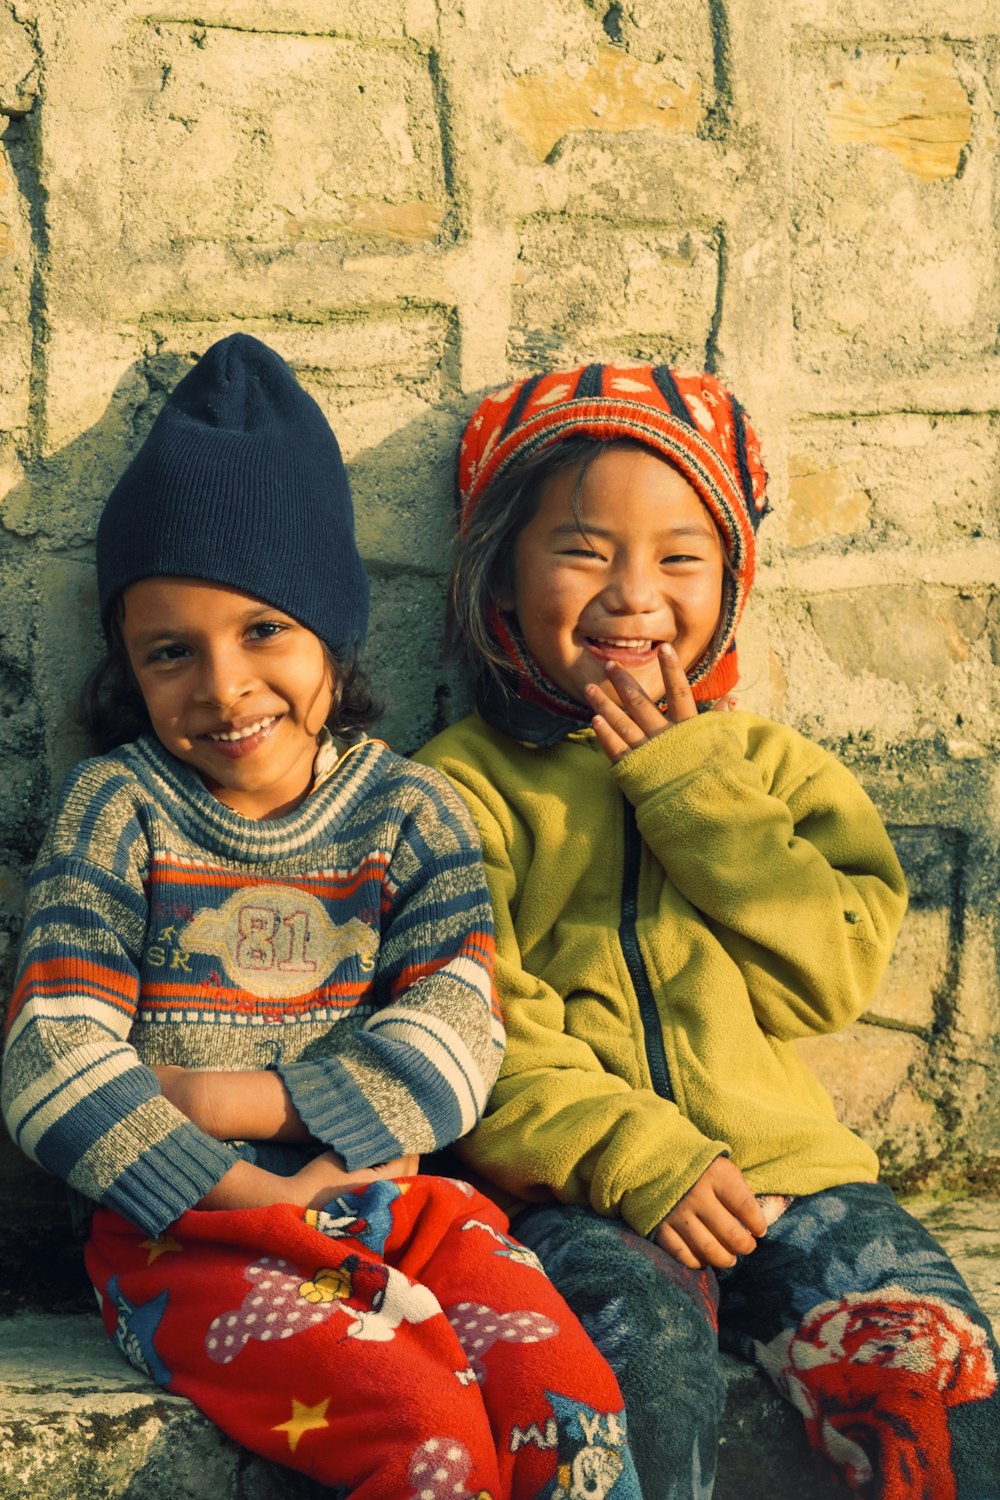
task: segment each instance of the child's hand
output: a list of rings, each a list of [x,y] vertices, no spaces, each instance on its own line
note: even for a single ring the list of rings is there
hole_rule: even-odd
[[[348,1172],[340,1155],[331,1149],[324,1152],[308,1163],[289,1179],[289,1187],[293,1186],[292,1201],[304,1208],[321,1209],[333,1198],[368,1185],[378,1179],[417,1176],[420,1158],[417,1154],[408,1155],[378,1166]]]
[[[599,685],[591,684],[585,689],[589,704],[594,711],[593,726],[599,744],[613,765],[629,752],[670,729],[674,724],[697,717],[697,706],[684,669],[672,647],[666,644],[658,651],[667,708],[665,715],[625,668],[610,662],[606,672],[619,697],[620,706],[614,703]]]
[[[767,1231],[763,1212],[741,1171],[727,1158],[720,1156],[713,1161],[694,1185],[667,1216],[656,1231],[655,1242],[683,1265],[692,1269],[730,1267],[739,1255],[750,1254],[756,1247],[756,1240]]]

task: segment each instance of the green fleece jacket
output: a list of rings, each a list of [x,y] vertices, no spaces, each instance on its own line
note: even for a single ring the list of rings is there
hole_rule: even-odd
[[[843,1029],[867,1009],[889,958],[906,902],[903,875],[878,814],[855,778],[829,754],[789,729],[744,712],[708,713],[672,728],[611,766],[588,729],[545,749],[522,744],[472,715],[431,741],[417,757],[445,772],[463,794],[481,831],[496,922],[498,987],[507,1027],[507,1053],[485,1116],[459,1149],[472,1165],[517,1200],[586,1203],[648,1235],[719,1154],[729,1154],[757,1193],[805,1194],[878,1174],[873,1151],[836,1119],[829,1098],[798,1055],[795,1039]]]

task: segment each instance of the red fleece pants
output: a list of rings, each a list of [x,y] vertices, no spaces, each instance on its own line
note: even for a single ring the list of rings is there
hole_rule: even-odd
[[[224,1431],[252,1451],[305,1472],[336,1491],[366,1500],[476,1500],[596,1493],[619,1500],[637,1500],[639,1491],[625,1433],[622,1401],[614,1376],[529,1252],[508,1236],[508,1222],[497,1208],[466,1185],[442,1177],[374,1183],[313,1213],[287,1206],[229,1212],[189,1211],[155,1241],[109,1210],[97,1210],[85,1256],[109,1334],[123,1355],[173,1393],[188,1397]]]

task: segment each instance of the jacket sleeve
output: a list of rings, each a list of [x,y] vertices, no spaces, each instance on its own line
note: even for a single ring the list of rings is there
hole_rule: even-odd
[[[472,1128],[481,1115],[503,1056],[503,1028],[493,985],[493,925],[477,831],[463,803],[443,777],[423,767],[408,766],[393,794],[401,808],[397,836],[383,882],[381,941],[375,960],[374,989],[380,1006],[360,1027],[331,1029],[329,1055],[279,1065],[278,1070],[308,1131],[341,1154],[349,1170],[381,1163],[411,1152],[427,1153],[450,1144]]]
[[[484,1118],[461,1146],[461,1154],[494,1183],[519,1198],[590,1204],[599,1214],[621,1217],[642,1235],[650,1234],[714,1159],[728,1150],[726,1142],[709,1140],[668,1101],[647,1088],[637,1088],[608,1070],[589,1044],[571,1035],[562,996],[522,966],[512,913],[517,899],[517,879],[511,847],[516,838],[513,813],[484,778],[459,762],[440,764],[462,792],[480,829],[496,927],[497,983],[507,1034],[507,1051]]]
[[[851,773],[830,754],[787,729],[744,713],[708,714],[679,725],[625,756],[614,769],[620,786],[635,808],[640,833],[679,892],[698,910],[741,971],[759,1026],[779,1040],[839,1030],[853,1022],[869,1006],[889,959],[907,901],[902,871],[876,809]]]
[[[101,763],[90,761],[73,774],[30,881],[25,925],[16,986],[8,1012],[2,1087],[3,1112],[12,1138],[27,1155],[87,1197],[117,1211],[154,1237],[202,1198],[236,1160],[234,1151],[203,1133],[162,1097],[155,1075],[141,1063],[128,1037],[138,1004],[139,970],[148,913],[140,872],[145,838],[133,811],[121,811],[130,802],[128,791],[98,773],[97,790],[85,772]],[[107,829],[125,823],[120,837],[107,838]]]

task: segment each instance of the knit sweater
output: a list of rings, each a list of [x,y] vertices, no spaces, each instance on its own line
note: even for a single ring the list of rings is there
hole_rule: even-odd
[[[461,801],[441,776],[403,761],[376,740],[352,748],[295,812],[274,820],[248,820],[210,796],[194,773],[149,736],[71,771],[32,875],[18,979],[8,1016],[2,1102],[10,1134],[26,1153],[88,1198],[113,1208],[154,1236],[200,1200],[239,1158],[290,1174],[321,1149],[333,1147],[351,1170],[448,1144],[477,1121],[499,1067],[504,1038],[492,991],[492,926],[476,832]],[[194,1069],[277,1069],[313,1141],[301,1148],[216,1141],[163,1098],[151,1066],[170,1063]]]
[[[836,1119],[829,1098],[796,1052],[795,1039],[846,1027],[868,1006],[890,954],[906,902],[902,873],[876,810],[847,768],[791,730],[744,712],[709,713],[675,726],[610,765],[589,729],[542,748],[519,742],[474,714],[429,743],[420,758],[444,771],[462,792],[481,830],[497,930],[497,984],[507,1029],[507,1054],[485,1118],[459,1150],[480,1172],[518,1200],[586,1203],[648,1235],[719,1154],[728,1153],[757,1193],[802,1194],[877,1175],[875,1153]]]

